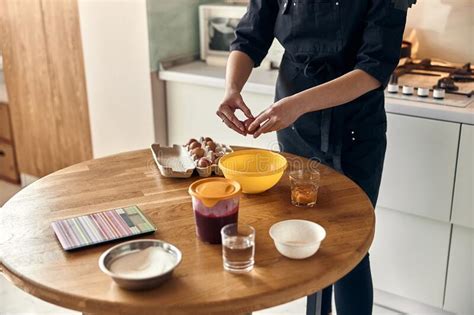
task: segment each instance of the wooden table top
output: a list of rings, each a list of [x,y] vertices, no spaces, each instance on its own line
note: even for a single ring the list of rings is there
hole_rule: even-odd
[[[281,304],[313,293],[335,282],[352,269],[365,255],[373,239],[375,218],[372,206],[366,194],[351,180],[327,167],[321,165],[321,188],[316,208],[299,208],[291,205],[289,180],[286,173],[277,186],[259,195],[242,195],[240,204],[239,221],[254,226],[256,230],[256,264],[254,270],[246,274],[231,274],[222,269],[221,245],[206,245],[196,238],[191,199],[187,191],[189,184],[199,178],[181,179],[164,178],[159,174],[149,150],[142,150],[84,162],[51,174],[26,187],[5,204],[0,213],[0,260],[3,273],[16,285],[29,293],[54,304],[88,313],[133,314],[157,313],[162,314],[236,314],[249,312]],[[101,253],[115,244],[107,244],[70,253],[63,252],[49,224],[54,220],[120,207],[137,204],[155,224],[158,230],[154,235],[143,237],[162,239],[176,245],[183,252],[183,260],[171,279],[160,287],[150,291],[131,292],[120,289],[98,268],[98,259]],[[289,260],[278,253],[268,233],[271,224],[286,219],[307,219],[321,224],[327,230],[327,236],[316,255],[304,260]],[[284,153],[291,165],[308,160]]]

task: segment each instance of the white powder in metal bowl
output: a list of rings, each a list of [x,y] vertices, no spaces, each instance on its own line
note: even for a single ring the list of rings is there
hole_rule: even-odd
[[[171,254],[167,252],[163,249],[158,247],[148,247],[148,248],[125,255],[113,261],[109,270],[119,276],[138,278],[148,278],[160,275],[172,269],[176,262],[176,258]]]

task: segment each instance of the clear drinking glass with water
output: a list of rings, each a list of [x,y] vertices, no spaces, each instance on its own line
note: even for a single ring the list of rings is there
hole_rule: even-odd
[[[248,272],[252,270],[254,265],[255,245],[255,230],[252,226],[244,224],[230,224],[223,227],[221,231],[223,255],[223,261],[224,269],[231,272]]]

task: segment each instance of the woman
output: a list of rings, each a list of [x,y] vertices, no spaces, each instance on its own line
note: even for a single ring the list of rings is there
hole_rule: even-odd
[[[227,126],[244,135],[249,133],[256,137],[276,130],[281,150],[309,158],[316,158],[351,178],[366,192],[374,206],[377,200],[386,146],[386,120],[383,91],[399,61],[401,42],[406,20],[406,10],[417,0],[251,0],[247,12],[236,29],[236,39],[231,46],[231,53],[227,65],[225,98],[216,113]],[[259,66],[267,52],[275,36],[286,50],[281,62],[276,89],[275,103],[259,114],[248,127],[236,118],[235,112],[238,108],[250,119],[255,118],[242,99],[240,93],[253,68]],[[337,310],[338,315],[353,314],[372,314],[373,292],[368,254],[352,271],[334,285]],[[322,315],[331,312],[331,286],[323,291]]]

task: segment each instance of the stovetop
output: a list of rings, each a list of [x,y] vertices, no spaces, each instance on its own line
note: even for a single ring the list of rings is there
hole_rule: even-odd
[[[389,86],[385,92],[386,97],[390,98],[407,100],[433,104],[447,106],[452,106],[464,108],[470,105],[474,100],[473,94],[474,88],[474,75],[472,67],[469,63],[462,66],[452,64],[446,61],[426,59],[420,60],[416,60],[406,59],[400,63],[392,76]],[[404,94],[403,92],[412,93],[411,95]],[[436,95],[438,98],[433,97],[436,89]],[[417,96],[419,94],[424,96]]]

